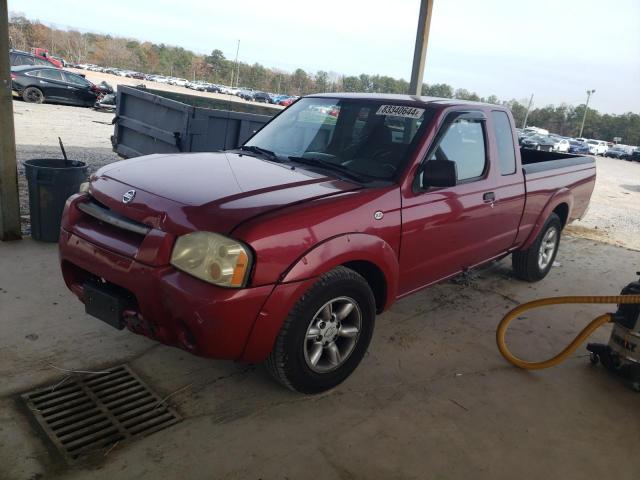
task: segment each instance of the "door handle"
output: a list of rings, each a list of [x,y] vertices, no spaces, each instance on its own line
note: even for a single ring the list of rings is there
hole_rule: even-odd
[[[494,203],[495,201],[495,193],[493,192],[487,192],[483,194],[483,201],[486,203]]]

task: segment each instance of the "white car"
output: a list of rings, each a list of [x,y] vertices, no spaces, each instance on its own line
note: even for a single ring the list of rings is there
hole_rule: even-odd
[[[553,150],[557,152],[564,153],[568,153],[570,148],[570,144],[568,139],[560,137],[553,136],[549,136],[554,142]]]
[[[549,131],[546,129],[541,128],[537,127],[527,127],[522,131],[527,134],[531,133],[543,135],[549,135]]]
[[[603,155],[608,151],[608,146],[605,141],[593,140],[591,139],[587,141],[589,148],[590,154],[597,155]]]

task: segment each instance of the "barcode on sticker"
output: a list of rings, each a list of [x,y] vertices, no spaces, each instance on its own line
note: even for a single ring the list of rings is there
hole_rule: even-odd
[[[376,114],[379,115],[394,116],[398,117],[418,119],[423,115],[425,109],[407,106],[391,105],[381,105]]]

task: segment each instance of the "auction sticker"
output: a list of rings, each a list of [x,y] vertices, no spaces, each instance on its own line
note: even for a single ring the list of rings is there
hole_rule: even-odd
[[[411,118],[416,119],[421,118],[424,112],[424,109],[407,106],[393,105],[381,105],[376,114],[379,115],[393,116],[405,118]]]

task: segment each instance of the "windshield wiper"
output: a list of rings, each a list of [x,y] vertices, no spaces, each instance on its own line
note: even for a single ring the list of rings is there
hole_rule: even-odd
[[[294,156],[289,156],[288,159],[295,162],[301,163],[312,166],[315,166],[339,172],[343,174],[343,175],[359,182],[365,182],[366,180],[361,176],[355,173],[350,169],[340,164],[338,164],[319,158],[310,158]]]
[[[252,152],[267,158],[267,159],[272,161],[281,163],[282,162],[274,152],[254,145],[248,146],[244,145],[238,148],[243,151]]]

